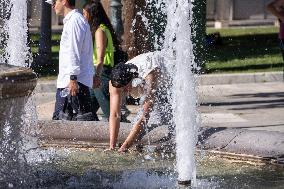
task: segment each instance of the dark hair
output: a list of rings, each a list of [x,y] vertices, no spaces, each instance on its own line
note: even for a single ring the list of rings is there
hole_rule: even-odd
[[[73,7],[75,6],[75,0],[67,0],[70,6]]]
[[[110,31],[112,38],[114,47],[115,47],[117,50],[119,46],[119,42],[116,35],[112,25],[101,3],[99,0],[94,0],[86,3],[83,7],[83,9],[89,13],[90,17],[89,23],[91,28],[91,29],[93,36],[98,28],[99,28],[100,24],[104,24]]]
[[[115,66],[112,70],[111,79],[111,83],[113,87],[120,88],[125,86],[133,79],[138,77],[138,68],[136,65],[132,64],[119,63],[119,64]]]

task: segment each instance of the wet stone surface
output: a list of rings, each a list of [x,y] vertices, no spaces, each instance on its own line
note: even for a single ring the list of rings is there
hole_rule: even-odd
[[[56,148],[56,154],[48,162],[42,163],[30,164],[33,169],[33,175],[37,178],[32,180],[26,180],[25,182],[30,184],[29,187],[34,188],[128,188],[180,188],[177,184],[177,177],[174,166],[175,162],[174,156],[169,154],[160,154],[131,152],[122,154],[115,151],[107,152],[103,152],[103,149],[94,149]],[[283,188],[284,180],[284,168],[282,167],[264,164],[224,159],[216,156],[203,155],[197,154],[197,188],[211,189],[214,188],[250,188],[254,189],[263,188],[279,189]],[[0,188],[4,186],[17,186],[10,183],[0,182]]]

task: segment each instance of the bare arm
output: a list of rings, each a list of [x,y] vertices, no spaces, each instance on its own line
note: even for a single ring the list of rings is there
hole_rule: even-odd
[[[122,97],[123,89],[119,88],[116,88],[112,86],[111,82],[109,82],[110,101],[110,114],[109,121],[110,131],[109,129],[110,137],[110,149],[114,149],[117,142],[118,135],[120,126],[121,102]]]
[[[96,48],[97,56],[96,71],[94,81],[94,88],[98,88],[99,87],[101,82],[100,81],[100,76],[102,72],[103,67],[104,59],[107,43],[107,38],[105,33],[102,29],[98,28],[95,34],[95,38]]]
[[[284,22],[284,15],[283,8],[282,8],[284,4],[284,0],[275,0],[273,1],[267,5],[267,9],[268,11],[279,19],[282,21],[280,22]]]
[[[152,110],[152,108],[154,104],[154,99],[155,91],[157,87],[157,80],[159,75],[159,71],[157,70],[153,70],[146,78],[146,80],[149,86],[147,91],[147,95],[143,105],[143,113],[141,118],[134,124],[133,128],[128,136],[119,150],[120,151],[126,151],[133,143],[134,142],[141,132],[144,126],[146,125],[149,118],[149,115]]]

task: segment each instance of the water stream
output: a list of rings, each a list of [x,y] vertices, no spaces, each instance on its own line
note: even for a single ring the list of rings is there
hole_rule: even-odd
[[[26,67],[31,61],[29,58],[31,57],[29,54],[29,48],[27,44],[28,37],[27,14],[27,0],[1,0],[2,5],[6,11],[7,16],[4,19],[4,25],[1,32],[5,34],[2,39],[2,33],[1,36],[1,44],[7,44],[4,46],[5,52],[4,56],[2,56],[0,63],[6,62],[11,65]]]
[[[194,34],[191,29],[192,11],[192,1],[180,0],[146,0],[148,4],[161,11],[160,19],[166,18],[168,24],[160,24],[165,30],[163,35],[152,36],[155,42],[154,48],[167,52],[171,55],[167,61],[174,64],[168,65],[168,69],[172,69],[172,93],[169,97],[172,101],[174,112],[173,122],[176,127],[176,153],[151,154],[151,158],[145,158],[145,154],[133,153],[125,154],[115,153],[103,153],[102,149],[88,148],[75,149],[69,148],[56,148],[45,151],[37,146],[36,132],[35,127],[36,123],[36,112],[34,102],[26,97],[22,99],[9,99],[10,112],[1,123],[0,142],[1,147],[0,160],[0,188],[140,188],[179,188],[176,183],[176,179],[183,181],[191,180],[194,187],[207,189],[218,188],[270,188],[279,189],[284,187],[284,169],[277,167],[264,165],[230,162],[209,156],[194,158],[197,129],[199,124],[196,108],[197,104],[197,98],[195,90],[195,77],[192,71],[194,65],[193,46],[191,38]],[[26,0],[1,0],[1,6],[5,7],[6,16],[1,18],[1,62],[24,67],[30,63],[29,47],[27,45],[27,7]],[[27,103],[21,111],[19,105]]]
[[[173,123],[176,127],[176,166],[178,174],[178,179],[182,181],[192,180],[194,185],[196,185],[196,177],[194,153],[195,149],[197,122],[196,101],[195,82],[194,75],[191,70],[193,63],[194,65],[193,46],[191,40],[192,33],[191,32],[192,6],[191,1],[185,0],[147,0],[146,4],[153,6],[162,12],[160,19],[166,18],[166,23],[160,25],[165,28],[164,34],[160,33],[159,36],[152,36],[155,40],[154,47],[161,50],[174,56],[174,60],[170,57],[164,62],[170,62],[173,64],[167,65],[172,77],[172,89],[168,89],[173,92],[169,97],[172,101],[174,117],[173,118]],[[3,31],[6,37],[4,40],[6,40],[4,59],[8,64],[26,67],[28,65],[29,49],[27,45],[27,4],[26,0],[2,0],[8,10],[9,14],[4,23]],[[150,30],[151,29],[149,20],[148,21],[145,16],[143,20]],[[31,101],[25,107],[32,107]],[[24,127],[28,128],[28,120]],[[35,119],[31,117],[23,120]],[[26,136],[25,138],[30,138]]]
[[[194,187],[196,184],[195,158],[194,157],[195,147],[197,140],[197,131],[199,123],[197,108],[197,104],[196,83],[194,74],[192,69],[197,67],[194,61],[193,46],[192,39],[195,34],[192,31],[192,19],[193,15],[192,8],[193,8],[192,1],[186,0],[146,0],[146,12],[144,14],[141,10],[138,15],[141,15],[143,21],[153,43],[154,50],[162,50],[163,55],[167,69],[167,73],[171,76],[172,80],[169,84],[170,88],[168,89],[169,93],[168,97],[171,101],[173,112],[173,119],[172,123],[175,127],[176,159],[176,167],[178,174],[178,180],[183,181],[191,180]],[[151,20],[146,18],[149,11],[150,13]]]
[[[191,69],[195,63],[194,61],[193,46],[191,39],[192,35],[191,29],[192,13],[192,6],[191,1],[185,0],[179,0],[175,1],[168,1],[167,16],[167,25],[165,33],[165,38],[170,40],[166,47],[168,48],[172,48],[176,55],[175,71],[173,75],[173,87],[172,91],[174,116],[174,122],[176,129],[176,163],[179,181],[185,181],[192,180],[192,186],[196,186],[196,171],[194,154],[195,150],[197,131],[197,112],[196,108],[197,100],[195,86],[195,81],[194,74]]]
[[[30,95],[36,83],[36,76],[30,70],[19,67],[26,67],[31,64],[31,56],[28,45],[27,8],[27,0],[1,0],[1,25],[0,29],[1,33],[0,61],[1,87],[1,95],[0,100],[1,104],[0,123],[0,188],[29,188],[35,185],[36,176],[33,172],[33,164],[50,159],[51,153],[46,158],[47,153],[39,148],[37,137],[37,116],[34,98]]]

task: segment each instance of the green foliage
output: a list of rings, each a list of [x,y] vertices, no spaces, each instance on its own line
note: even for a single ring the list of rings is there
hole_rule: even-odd
[[[206,59],[207,60],[205,69],[207,73],[241,72],[275,71],[281,71],[283,68],[283,63],[282,56],[279,49],[277,32],[278,34],[278,28],[274,27],[260,27],[256,28],[230,28],[217,30],[215,29],[207,29],[208,34],[216,32],[220,33],[222,40],[222,44],[218,45],[213,45],[208,48]]]
[[[262,34],[274,34],[278,33],[278,28],[276,27],[239,27],[235,28],[225,28],[221,29],[207,28],[207,33],[211,33],[218,32],[223,36],[225,37],[228,36],[232,37],[233,36],[253,35]]]
[[[61,35],[59,34],[53,34],[52,37],[52,61],[49,65],[41,66],[36,65],[35,60],[34,63],[32,65],[32,69],[37,73],[39,77],[43,77],[46,79],[51,78],[55,78],[56,75],[57,77],[58,71],[58,63],[59,51],[59,47]],[[30,37],[30,45],[33,55],[33,59],[36,60],[37,55],[38,51],[39,41],[39,34],[31,34]]]
[[[249,72],[283,71],[283,62],[278,43],[278,28],[274,27],[259,27],[251,28],[247,27],[245,28],[208,29],[207,30],[207,34],[218,32],[220,33],[222,40],[222,45],[217,45],[209,46],[205,57],[206,61],[205,70],[206,73],[226,73]],[[59,45],[61,34],[52,34],[52,63],[47,66],[34,68],[35,72],[41,77],[49,77],[54,78],[58,72],[58,61]],[[34,57],[36,57],[38,50],[38,46],[39,34],[31,34],[31,47]]]

